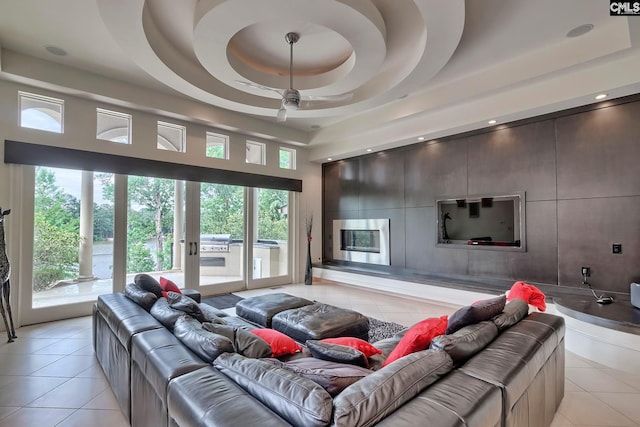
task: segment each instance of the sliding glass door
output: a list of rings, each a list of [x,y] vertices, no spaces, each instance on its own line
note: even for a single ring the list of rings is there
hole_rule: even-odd
[[[99,295],[121,290],[139,273],[147,273],[157,278],[164,277],[184,288],[198,289],[204,296],[290,282],[290,195],[288,191],[249,188],[222,184],[189,182],[152,177],[118,175],[78,170],[25,166],[19,180],[32,197],[22,197],[20,203],[27,214],[19,221],[22,225],[21,237],[32,243],[24,247],[32,263],[21,269],[19,283],[28,284],[21,298],[21,323],[26,324],[66,317],[90,314],[91,307]]]

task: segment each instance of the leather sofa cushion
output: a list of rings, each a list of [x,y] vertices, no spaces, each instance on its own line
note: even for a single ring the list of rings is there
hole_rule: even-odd
[[[150,313],[153,317],[159,321],[163,326],[171,331],[173,331],[175,323],[179,317],[186,315],[183,311],[172,308],[169,304],[166,298],[162,297],[163,298],[159,298],[151,308]]]
[[[214,366],[253,396],[290,423],[299,426],[325,426],[331,421],[332,407],[332,398],[320,385],[308,379],[295,374],[290,371],[261,360],[246,358],[237,354],[223,354],[214,362]]]
[[[202,328],[202,325],[196,320],[186,315],[177,320],[174,327],[174,335],[186,346],[203,360],[208,363],[212,363],[220,354],[227,352],[234,352],[233,344],[228,338],[208,331]]]
[[[334,398],[334,410],[333,423],[338,426],[369,426],[376,423],[416,396],[423,390],[451,371],[453,364],[452,360],[446,352],[435,350],[425,350],[408,355],[360,380],[348,387]]]
[[[510,410],[530,384],[564,337],[564,321],[562,317],[536,312],[500,334],[491,344],[460,368],[465,374],[478,378],[500,387],[503,391],[505,410]]]
[[[266,328],[271,328],[272,319],[274,315],[282,311],[297,308],[308,305],[313,304],[313,302],[306,299],[283,293],[270,294],[247,298],[238,302],[235,307],[237,315],[251,322]]]
[[[142,289],[133,283],[130,283],[125,286],[124,292],[126,296],[144,309],[149,312],[153,305],[154,305],[158,298],[154,293],[146,291]]]
[[[362,367],[317,359],[313,357],[303,357],[287,362],[283,362],[277,359],[265,359],[263,360],[277,366],[291,371],[298,375],[311,380],[318,384],[328,392],[331,396],[335,396],[350,385],[372,373],[372,371]]]
[[[151,316],[140,306],[128,298],[122,293],[113,293],[99,296],[96,304],[97,308],[103,318],[125,349],[129,352],[131,348],[131,337],[140,332],[153,329],[164,328],[161,324]]]
[[[367,318],[358,312],[320,303],[314,304],[281,312],[273,316],[272,323],[273,328],[291,337],[302,344],[308,340],[319,340],[326,338],[350,336],[368,341],[369,322]]]
[[[334,344],[316,340],[307,340],[306,345],[313,357],[323,360],[359,366],[364,367],[368,367],[368,360],[364,353],[356,349],[342,345]]]
[[[431,427],[472,426],[502,426],[502,403],[500,390],[494,386],[481,380],[467,376],[460,371],[454,370],[441,380],[427,388],[413,399],[404,404],[400,410],[394,412],[382,420],[375,427],[411,427],[427,425]]]
[[[201,322],[206,321],[205,317],[202,312],[199,305],[196,301],[189,297],[184,295],[172,292],[168,292],[166,298],[170,307],[179,310]]]
[[[527,302],[521,299],[514,299],[506,303],[502,313],[501,313],[492,318],[493,323],[497,326],[499,331],[502,331],[512,326],[520,321],[527,316],[529,308]]]
[[[446,334],[451,334],[465,326],[480,322],[489,320],[503,311],[506,301],[506,295],[501,295],[501,296],[489,299],[478,301],[472,305],[463,307],[452,314],[449,318],[449,322],[446,330]]]
[[[268,343],[258,337],[250,332],[234,326],[223,324],[203,323],[203,329],[223,336],[229,339],[233,344],[235,352],[243,356],[250,358],[266,358],[272,356],[272,350]]]
[[[495,324],[489,321],[482,322],[463,327],[454,333],[449,335],[441,335],[434,338],[431,343],[430,348],[445,351],[450,355],[456,365],[461,364],[483,349],[498,336],[498,330]]]
[[[169,415],[173,421],[172,425],[196,425],[202,427],[225,427],[241,424],[247,426],[288,427],[292,426],[221,373],[212,367],[206,367],[180,376],[169,383],[167,400]],[[239,424],[238,413],[243,417]]]
[[[151,293],[155,294],[157,298],[162,297],[162,293],[164,290],[160,284],[156,279],[149,275],[144,273],[134,275],[134,283],[141,289]]]
[[[207,322],[218,323],[218,322],[210,320],[212,319],[230,317],[227,313],[221,310],[204,303],[198,303],[200,310],[205,318]]]
[[[131,357],[133,363],[137,364],[146,379],[163,403],[165,404],[167,385],[170,379],[208,365],[191,352],[166,328],[159,329],[138,334],[133,337]]]

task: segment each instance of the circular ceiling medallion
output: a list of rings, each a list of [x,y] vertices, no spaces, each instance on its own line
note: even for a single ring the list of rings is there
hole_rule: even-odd
[[[464,0],[396,0],[389,2],[366,0],[180,0],[129,0],[125,1],[97,0],[102,20],[120,45],[143,70],[172,89],[208,104],[249,114],[275,117],[281,105],[281,91],[289,87],[289,46],[283,37],[291,31],[300,35],[299,41],[293,45],[293,87],[306,99],[333,97],[335,102],[316,101],[308,103],[295,112],[295,117],[326,117],[369,110],[421,88],[443,68],[455,50],[464,28]]]

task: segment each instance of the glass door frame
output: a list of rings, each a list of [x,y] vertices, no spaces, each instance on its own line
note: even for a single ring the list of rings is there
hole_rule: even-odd
[[[48,307],[32,308],[33,289],[31,285],[33,281],[34,224],[35,182],[35,165],[10,165],[10,204],[14,213],[11,217],[11,226],[5,229],[8,246],[7,250],[10,261],[19,260],[11,263],[12,295],[14,322],[18,326],[90,315],[95,301],[88,301]],[[244,244],[243,280],[213,285],[204,285],[199,283],[200,191],[200,182],[185,181],[185,247],[188,248],[188,242],[197,242],[197,252],[190,256],[186,248],[184,271],[185,288],[199,290],[203,295],[218,294],[260,288],[291,283],[296,274],[297,264],[295,255],[298,251],[297,208],[298,194],[289,190],[288,243],[288,274],[279,276],[253,280],[252,273],[253,247],[255,213],[255,187],[245,187],[244,228],[245,232],[244,241],[251,244]],[[128,176],[115,174],[113,287],[112,292],[122,292],[126,283],[127,223],[127,188]]]

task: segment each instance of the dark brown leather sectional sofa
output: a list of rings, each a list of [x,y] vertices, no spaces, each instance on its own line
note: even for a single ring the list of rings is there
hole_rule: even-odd
[[[359,381],[333,399],[333,408],[329,405],[326,425],[435,426],[549,426],[564,394],[564,322],[561,317],[542,313],[532,313],[514,325],[503,330],[488,345],[464,362],[453,363],[448,353],[442,350],[429,350],[412,355],[402,363],[394,362]],[[233,426],[241,425],[284,426],[306,423],[306,414],[289,416],[292,403],[281,400],[272,402],[255,390],[251,394],[211,364],[206,363],[187,348],[175,336],[144,309],[121,293],[101,295],[93,309],[94,343],[97,358],[125,415],[133,426]],[[482,331],[494,326],[485,324],[471,325],[455,333],[462,337],[462,349],[481,339]],[[375,344],[388,355],[400,338],[395,337]],[[447,374],[438,374],[431,385],[425,380],[437,363],[440,369],[448,363]],[[229,317],[230,322],[240,326],[246,323],[240,319]],[[268,392],[275,384],[260,384]],[[314,425],[321,425],[325,422],[314,418]]]

